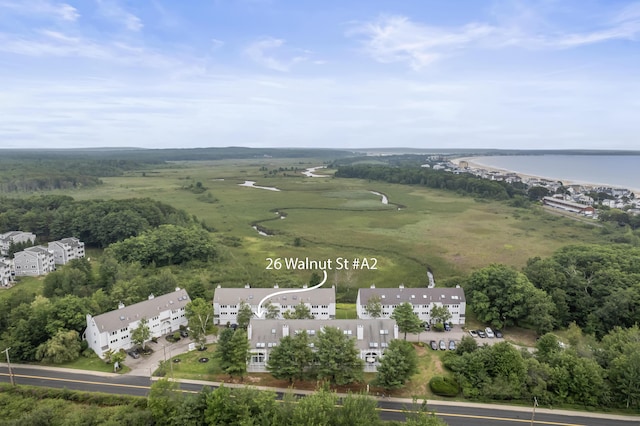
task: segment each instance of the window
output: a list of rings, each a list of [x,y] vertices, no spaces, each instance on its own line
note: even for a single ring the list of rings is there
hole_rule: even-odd
[[[369,345],[370,348],[378,348],[378,343],[376,342],[370,342]]]
[[[265,361],[265,355],[262,353],[256,353],[251,355],[251,363],[254,364],[263,364]]]
[[[260,342],[256,343],[256,348],[265,348],[265,343],[263,342]]]
[[[385,329],[381,329],[380,331],[380,335],[387,335],[389,334],[389,330]]]
[[[352,335],[352,330],[344,330],[343,333],[345,335]]]

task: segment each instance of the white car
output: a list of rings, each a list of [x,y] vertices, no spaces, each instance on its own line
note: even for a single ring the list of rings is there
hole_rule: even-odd
[[[494,338],[495,336],[493,331],[490,327],[486,327],[485,330],[485,332],[488,338]]]
[[[469,332],[470,336],[474,338],[478,337],[478,333],[474,330],[469,330]]]

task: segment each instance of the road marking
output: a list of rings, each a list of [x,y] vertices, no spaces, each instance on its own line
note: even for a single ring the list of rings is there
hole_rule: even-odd
[[[24,375],[20,374],[14,374],[14,377],[31,379],[35,379],[66,382],[119,387],[142,389],[150,390],[150,386],[110,383],[102,382],[60,378],[56,378],[41,376]],[[470,418],[497,421],[527,423],[531,424],[531,420],[502,417],[485,416],[477,415],[435,412],[436,416],[451,417]],[[534,424],[542,425],[561,426],[584,426],[586,425],[580,424],[534,420]],[[401,409],[383,408],[377,407],[378,411],[408,414],[412,413]],[[178,389],[184,393],[190,393],[197,394],[200,392],[196,391]],[[0,376],[10,376],[6,373],[0,373]],[[80,391],[83,392],[91,392],[89,391]]]

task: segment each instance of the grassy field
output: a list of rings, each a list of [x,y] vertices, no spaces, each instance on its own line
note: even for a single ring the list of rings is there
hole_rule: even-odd
[[[501,263],[522,267],[530,257],[548,255],[558,248],[569,243],[598,241],[601,232],[599,228],[545,213],[542,209],[525,210],[508,207],[504,203],[476,200],[453,193],[412,186],[353,179],[325,178],[309,178],[292,171],[269,174],[265,170],[292,167],[303,168],[320,165],[321,161],[256,159],[235,161],[176,163],[170,167],[131,173],[122,177],[104,178],[102,187],[68,192],[77,199],[149,197],[186,210],[215,229],[217,238],[225,244],[221,250],[224,260],[210,271],[210,281],[225,286],[237,286],[249,283],[255,286],[299,285],[308,281],[312,271],[301,270],[267,270],[268,258],[349,259],[349,269],[329,270],[329,283],[336,285],[341,300],[354,301],[357,288],[374,284],[380,287],[400,285],[425,286],[427,267],[434,272],[436,280],[459,276],[492,263]],[[353,269],[352,260],[365,257],[375,262],[376,268]],[[239,186],[246,180],[256,181],[258,186],[275,187],[278,191]],[[203,194],[195,194],[186,188],[199,182],[207,189]],[[380,197],[370,191],[386,194],[391,204],[382,204]],[[269,236],[260,235],[254,228],[256,224]],[[322,170],[330,176],[333,170]]]

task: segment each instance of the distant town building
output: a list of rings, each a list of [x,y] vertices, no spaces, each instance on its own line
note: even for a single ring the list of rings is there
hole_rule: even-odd
[[[128,306],[121,303],[118,309],[93,317],[87,313],[86,320],[88,325],[82,337],[87,342],[89,347],[102,359],[107,351],[117,351],[121,349],[130,349],[133,345],[130,338],[132,330],[136,329],[143,318],[147,319],[151,337],[158,337],[178,331],[181,325],[185,327],[188,323],[185,314],[185,307],[191,300],[185,289],[177,288],[174,292],[155,297],[151,294],[147,300]]]
[[[262,307],[269,303],[279,312],[278,318],[283,318],[283,314],[288,311],[293,311],[298,304],[302,303],[306,305],[315,319],[334,319],[336,314],[336,305],[335,288],[321,288],[300,292],[301,288],[254,288],[247,286],[243,288],[223,288],[219,287],[215,289],[213,301],[214,315],[214,324],[236,324],[239,306],[243,301],[250,306],[253,312],[257,312],[259,302],[270,294],[280,293],[265,300]]]
[[[48,243],[48,249],[54,252],[54,263],[58,265],[62,265],[66,264],[70,261],[76,259],[84,258],[85,254],[84,243],[76,238],[65,238],[58,241]]]
[[[371,318],[366,308],[370,298],[374,296],[379,297],[382,307],[382,318],[389,318],[398,305],[407,302],[412,304],[413,310],[423,322],[431,323],[430,311],[433,306],[445,306],[449,311],[451,315],[450,323],[463,325],[465,322],[466,301],[463,289],[459,287],[451,288],[406,288],[402,285],[398,288],[377,288],[374,286],[359,289],[356,303],[357,317],[364,319]]]
[[[569,201],[562,199],[546,196],[548,197],[543,197],[543,204],[551,207],[574,213],[582,214],[588,216],[593,216],[595,210],[592,206]]]
[[[14,254],[14,258],[15,276],[36,276],[45,275],[51,272],[55,271],[54,252],[42,246],[33,246]]]
[[[0,285],[5,287],[9,286],[13,279],[12,268],[11,261],[8,259],[0,257]]]
[[[390,319],[322,320],[270,320],[252,319],[247,329],[251,354],[248,365],[248,371],[255,372],[261,372],[266,371],[266,366],[271,352],[279,343],[284,336],[293,336],[302,331],[306,331],[312,343],[322,330],[326,327],[335,327],[339,329],[346,335],[354,339],[360,354],[360,358],[365,361],[365,372],[375,372],[379,363],[380,358],[391,340],[398,338],[399,332],[395,321]]]
[[[36,235],[32,233],[28,232],[16,231],[11,231],[0,235],[0,256],[7,256],[10,248],[12,244],[24,243],[28,243],[33,244],[36,239]]]

